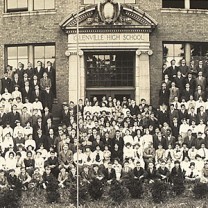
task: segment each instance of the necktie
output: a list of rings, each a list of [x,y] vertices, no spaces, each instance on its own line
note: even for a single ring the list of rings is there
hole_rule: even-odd
[[[206,158],[206,156],[205,149],[203,147],[204,158]]]
[[[193,171],[191,171],[190,178],[193,178]]]
[[[90,162],[91,158],[90,160],[90,156],[87,157],[87,162]]]
[[[96,156],[96,161],[99,162],[100,162],[100,156],[98,152]]]

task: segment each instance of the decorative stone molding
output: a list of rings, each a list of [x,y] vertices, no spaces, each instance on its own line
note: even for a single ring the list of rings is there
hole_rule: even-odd
[[[65,53],[65,54],[68,58],[70,55],[77,55],[77,52],[75,51],[71,51],[67,50]],[[79,50],[78,54],[81,58],[83,55],[85,53],[81,50]]]
[[[84,54],[83,50],[80,50],[78,53],[78,54],[81,58]]]
[[[151,49],[147,50],[140,50],[139,48],[136,52],[136,55],[139,56],[142,54],[148,54],[150,57],[153,53],[153,51]]]

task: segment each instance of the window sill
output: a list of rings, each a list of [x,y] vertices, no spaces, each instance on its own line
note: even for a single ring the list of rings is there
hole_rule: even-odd
[[[5,13],[4,12],[3,17],[9,17],[24,16],[28,16],[39,15],[52,14],[56,14],[57,11],[55,10],[38,10],[36,11],[29,11],[15,12],[11,12]]]
[[[190,9],[174,8],[162,8],[161,11],[163,13],[179,13],[194,14],[208,14],[208,8],[207,10],[201,9]]]

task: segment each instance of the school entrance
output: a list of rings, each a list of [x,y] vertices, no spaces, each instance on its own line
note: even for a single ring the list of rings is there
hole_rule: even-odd
[[[100,4],[87,7],[79,12],[78,16],[73,14],[68,16],[60,23],[60,27],[68,34],[68,48],[65,54],[69,60],[69,84],[68,88],[69,95],[69,99],[76,102],[77,98],[91,98],[95,96],[100,100],[103,96],[115,98],[121,100],[123,97],[135,99],[138,104],[141,98],[145,98],[149,103],[150,99],[150,71],[149,60],[153,52],[150,45],[150,35],[158,23],[144,11],[122,4],[105,1],[101,7]],[[107,14],[107,9],[104,9],[106,4],[112,4],[112,10]],[[79,34],[77,34],[77,19],[79,19]]]
[[[101,100],[103,96],[115,98],[121,100],[125,96],[126,98],[130,98],[134,99],[135,85],[134,87],[135,80],[134,82],[135,72],[135,52],[129,51],[101,51],[97,52],[84,52],[85,66],[86,91],[86,96],[91,99],[95,96],[100,100]]]

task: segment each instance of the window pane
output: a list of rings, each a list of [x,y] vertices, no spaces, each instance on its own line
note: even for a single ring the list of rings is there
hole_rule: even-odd
[[[8,9],[18,8],[18,1],[16,0],[7,0],[7,5]]]
[[[14,60],[8,60],[8,65],[12,66],[13,68],[17,68],[17,60],[16,59]]]
[[[8,59],[12,59],[17,58],[17,47],[8,47]]]
[[[21,62],[23,64],[24,68],[27,68],[28,59],[18,59],[18,62]]]
[[[34,10],[43,9],[44,9],[45,5],[44,7],[44,0],[34,0]]]
[[[41,61],[43,65],[44,68],[44,64],[45,60],[43,59],[39,59],[41,58],[33,60],[35,61],[35,65],[34,63],[35,67],[37,67],[37,61]]]
[[[27,7],[27,1],[29,0],[16,0],[18,3],[18,8],[23,8]]]
[[[174,56],[184,56],[184,49],[182,44],[174,44]]]
[[[18,47],[18,58],[27,58],[28,57],[27,46],[23,46],[25,47]]]
[[[34,53],[35,56],[35,59],[40,58],[44,58],[44,46],[35,46],[34,51],[35,51],[35,55]]]
[[[208,9],[208,1],[206,0],[190,0],[190,8],[193,9]]]
[[[135,4],[136,3],[135,0],[125,0],[125,3],[130,3]]]
[[[163,53],[164,51],[164,56],[173,56],[174,54],[174,48],[173,44],[164,44]]]
[[[165,8],[184,8],[185,6],[185,0],[162,0],[162,7]]]
[[[54,0],[45,0],[45,9],[54,9],[55,7],[55,5]]]
[[[55,46],[45,46],[45,58],[48,58],[46,59],[50,58],[54,58],[55,56]]]

